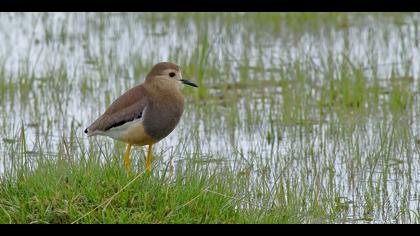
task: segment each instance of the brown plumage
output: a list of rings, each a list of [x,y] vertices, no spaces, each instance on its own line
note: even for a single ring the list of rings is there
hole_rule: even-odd
[[[104,135],[125,142],[129,144],[128,152],[132,145],[150,145],[149,153],[151,150],[151,145],[161,140],[171,133],[179,122],[184,109],[184,99],[180,89],[181,83],[197,87],[193,82],[183,79],[178,65],[168,62],[162,62],[155,65],[151,70],[143,83],[129,90],[114,101],[106,111],[84,131],[88,136],[97,135]],[[128,158],[126,153],[126,159]]]
[[[105,131],[137,118],[141,118],[144,109],[147,103],[144,89],[143,85],[139,85],[131,89],[115,100],[107,110],[96,121],[91,124],[85,132]]]

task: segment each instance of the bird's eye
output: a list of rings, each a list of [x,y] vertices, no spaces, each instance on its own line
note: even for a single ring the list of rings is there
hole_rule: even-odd
[[[170,78],[171,77],[174,77],[176,75],[174,74],[176,73],[173,72],[169,73]]]

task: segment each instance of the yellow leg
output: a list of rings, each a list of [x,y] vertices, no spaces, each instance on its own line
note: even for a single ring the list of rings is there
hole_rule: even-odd
[[[133,145],[129,144],[128,143],[127,148],[124,159],[124,165],[126,170],[130,175],[131,171],[131,165],[129,157],[130,157],[131,147]]]
[[[148,148],[148,153],[146,161],[146,171],[149,175],[151,171],[152,153],[152,144],[150,144]]]

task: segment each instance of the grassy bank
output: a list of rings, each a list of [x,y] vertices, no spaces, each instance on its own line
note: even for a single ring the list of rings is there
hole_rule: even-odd
[[[301,213],[297,205],[293,208],[277,207],[267,203],[259,204],[251,198],[249,193],[234,178],[229,172],[211,171],[191,164],[175,173],[169,166],[165,166],[165,171],[148,176],[143,172],[141,167],[136,166],[139,170],[128,176],[122,166],[120,160],[101,162],[94,153],[90,153],[90,159],[77,162],[66,160],[67,156],[59,156],[58,160],[46,159],[39,162],[37,167],[32,171],[19,170],[15,172],[16,178],[5,178],[1,179],[0,200],[1,209],[0,216],[0,223],[254,223],[296,223],[301,221],[298,217]]]

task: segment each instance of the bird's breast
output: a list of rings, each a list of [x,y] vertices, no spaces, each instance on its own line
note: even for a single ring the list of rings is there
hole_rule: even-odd
[[[144,118],[143,122],[145,131],[149,135],[155,140],[159,141],[169,135],[175,128],[179,122],[184,110],[184,100],[181,94],[180,96],[171,94],[173,95],[162,98],[158,101],[151,101],[145,109],[144,114]]]

